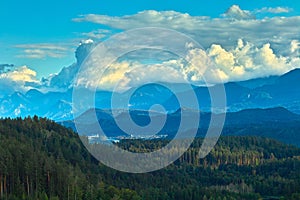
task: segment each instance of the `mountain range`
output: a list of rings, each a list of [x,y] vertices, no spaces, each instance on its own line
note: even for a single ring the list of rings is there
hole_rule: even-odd
[[[224,124],[222,135],[247,136],[251,135],[256,136],[262,136],[275,139],[292,145],[300,146],[300,135],[297,133],[300,128],[300,115],[293,113],[285,108],[281,107],[274,107],[276,108],[256,109],[247,109],[236,112],[227,112]],[[95,124],[100,125],[104,134],[108,138],[125,137],[129,138],[133,136],[142,138],[146,134],[142,134],[130,127],[126,127],[128,123],[126,115],[128,110],[118,109],[120,110],[114,110],[115,116],[113,114],[112,110],[90,109],[75,119],[76,123],[76,127],[73,120],[68,120],[59,123],[76,131],[79,125],[81,130],[85,132],[80,134],[88,136],[94,136],[100,133],[95,128]],[[206,135],[208,127],[211,121],[212,113],[204,112],[200,112],[196,110],[184,109],[180,109],[172,113],[165,114],[152,111],[138,110],[129,110],[129,114],[134,122],[138,125],[145,126],[151,123],[150,115],[153,121],[157,121],[167,119],[160,131],[157,131],[156,125],[149,129],[149,132],[158,136],[163,135],[168,138],[173,138],[177,133],[182,117],[188,119],[196,119],[196,115],[200,115],[200,119],[199,124],[185,124],[181,131],[183,131],[184,135],[190,135],[191,131],[197,131],[197,137],[203,137]],[[117,125],[116,121],[121,124],[125,124],[125,128],[130,128],[135,132],[131,135],[124,131]],[[91,125],[92,118],[96,112],[97,122]],[[223,124],[212,123],[213,127],[215,128]],[[217,116],[223,114],[212,114]]]
[[[176,95],[187,96],[191,91],[186,89],[187,84],[179,83],[175,84],[167,83],[150,83],[138,88],[132,88],[125,92],[121,93],[106,91],[96,91],[95,96],[95,108],[102,109],[125,109],[148,110],[155,104],[161,104],[167,113],[172,113],[182,107],[190,109],[199,110],[203,112],[211,112],[211,104],[209,92],[209,87],[204,87],[192,86],[192,91],[196,94],[199,106],[191,104],[189,98],[179,102]],[[297,81],[300,80],[300,69],[295,69],[281,76],[274,76],[239,82],[232,82],[223,84],[226,92],[227,108],[227,112],[235,112],[252,108],[262,108],[283,107],[292,112],[300,114],[300,87],[297,86]],[[58,121],[63,121],[73,119],[72,106],[72,95],[73,89],[71,88],[65,91],[43,93],[36,89],[31,89],[25,93],[17,92],[0,98],[0,117],[24,117],[30,115],[36,115],[49,118]],[[111,98],[113,94],[119,101],[112,107],[111,102]],[[130,97],[129,105],[123,101]],[[92,91],[87,90],[83,92],[91,93]],[[217,85],[210,87],[219,87]]]

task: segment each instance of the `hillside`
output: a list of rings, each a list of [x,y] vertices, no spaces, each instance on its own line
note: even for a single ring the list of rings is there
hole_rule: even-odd
[[[126,189],[120,189],[107,185],[102,182],[101,174],[97,173],[98,163],[86,150],[82,144],[77,134],[49,120],[43,118],[33,117],[35,118],[15,119],[14,120],[8,119],[0,120],[0,199],[40,199],[44,200],[49,199],[91,199],[91,196],[104,199],[120,198],[129,200],[138,197],[136,192]]]
[[[200,160],[197,156],[202,140],[197,138],[187,152],[173,164],[166,168],[155,172],[144,174],[131,174],[119,172],[106,167],[94,160],[85,149],[76,133],[46,119],[36,117],[21,119],[0,119],[0,199],[112,199],[190,199],[258,199],[262,197],[269,199],[283,198],[290,199],[300,199],[300,149],[269,139],[257,137],[224,137],[219,140],[218,144],[206,158]],[[121,147],[135,152],[150,151],[165,145],[167,140],[125,140],[118,143]]]

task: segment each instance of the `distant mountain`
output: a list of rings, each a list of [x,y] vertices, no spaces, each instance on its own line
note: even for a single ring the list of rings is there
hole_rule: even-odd
[[[300,78],[300,69],[295,69],[279,77],[274,83],[269,85],[265,85],[259,88],[257,88],[257,91],[267,91],[272,95],[273,95],[275,101],[284,101],[280,103],[284,103],[287,101],[299,101],[300,93],[299,94],[300,88],[297,83],[299,82]]]
[[[240,82],[230,82],[224,84],[224,88],[226,92],[227,108],[227,112],[234,112],[246,109],[255,108],[259,108],[284,107],[288,109],[293,112],[300,114],[300,87],[298,87],[296,83],[300,80],[300,69],[295,69],[281,76],[273,76],[265,78],[256,79]],[[181,103],[184,107],[188,107],[194,109],[199,109],[202,111],[211,112],[211,99],[208,87],[195,87],[194,91],[198,99],[199,107],[190,104],[189,99]],[[166,105],[171,104],[177,99],[175,94],[163,104]],[[189,96],[183,93],[182,96]],[[212,90],[216,86],[212,86]]]
[[[59,123],[65,126],[71,128],[76,131],[76,129],[74,121],[79,125],[77,126],[83,127],[85,132],[82,134],[89,136],[99,134],[95,129],[94,126],[100,124],[101,127],[104,133],[107,137],[128,136],[128,133],[120,129],[116,122],[117,121],[122,124],[126,126],[126,125],[133,131],[135,130],[129,126],[128,119],[129,119],[127,115],[128,112],[134,123],[138,124],[140,126],[147,126],[150,122],[150,116],[151,116],[159,120],[163,120],[165,114],[153,111],[137,110],[130,110],[130,111],[122,109],[110,110],[94,109],[90,109],[78,117],[73,121],[73,120],[68,120]],[[180,117],[174,113],[174,115],[167,115],[167,122],[163,130],[161,130],[161,134],[163,131],[164,133],[176,131],[179,123]],[[93,121],[95,115],[98,121]],[[134,132],[132,134],[138,134],[140,133]],[[156,132],[154,129],[152,132]],[[157,127],[152,127],[155,129]],[[151,128],[149,131],[151,132]],[[114,117],[113,112],[115,115]]]
[[[286,109],[282,107],[275,107],[277,108],[257,109],[248,109],[236,112],[227,113],[226,116],[226,124],[232,125],[239,124],[237,125],[254,124],[262,124],[266,122],[278,123],[282,123],[298,121],[300,122],[300,115],[293,113]]]
[[[236,112],[227,113],[224,127],[223,128],[223,135],[248,135],[263,136],[276,139],[283,142],[300,146],[300,136],[299,132],[300,128],[300,115],[293,113],[282,107],[275,107],[277,108],[259,109],[249,109]],[[112,110],[91,109],[84,113],[75,120],[86,132],[83,134],[90,136],[98,134],[97,132],[91,123],[94,112],[96,114],[98,122],[94,122],[100,125],[107,137],[128,136],[127,132],[122,131],[116,123],[116,120],[123,123],[128,121],[127,110],[120,109],[113,111],[118,114],[114,117],[112,114]],[[181,117],[181,109],[166,115],[166,122],[160,131],[153,131],[153,133],[158,133],[156,135],[167,134],[169,138],[174,137],[178,130],[182,117],[193,120],[200,114],[200,120],[199,124],[185,124],[185,126],[182,130],[186,132],[193,130],[198,129],[197,133],[199,137],[204,137],[211,119],[211,113],[201,112],[189,109],[185,109]],[[149,116],[151,116],[157,120],[163,120],[165,114],[140,110],[131,110],[129,112],[132,119],[135,123],[141,126],[146,126],[151,122]],[[70,120],[68,121],[61,122],[62,125],[76,130],[74,122]],[[214,124],[214,126],[218,126],[218,124]],[[139,132],[134,134],[139,135]]]
[[[11,95],[6,96],[0,100],[0,104],[1,112],[0,117],[23,117],[36,115],[50,118],[56,120],[62,119],[63,120],[72,118],[71,113],[72,108],[71,103],[71,95],[70,91],[64,92],[49,92],[44,94],[37,90],[33,89],[24,94],[20,93],[21,92],[16,92]]]
[[[100,109],[121,109],[146,110],[153,109],[153,105],[158,104],[163,106],[166,113],[172,113],[181,108],[187,108],[197,110],[204,112],[211,112],[211,99],[209,91],[219,86],[202,87],[192,86],[182,83],[170,84],[172,83],[151,83],[137,88],[133,88],[122,93],[106,91],[96,91],[95,96],[95,104],[93,107]],[[226,92],[227,108],[227,112],[236,112],[246,109],[261,108],[284,107],[292,112],[300,114],[300,89],[297,85],[298,80],[300,80],[300,69],[295,69],[281,76],[275,76],[239,82],[232,82],[224,84],[224,88]],[[72,105],[72,88],[62,92],[51,92],[43,93],[35,89],[31,90],[24,94],[19,92],[9,95],[0,98],[0,117],[13,117],[33,115],[37,115],[59,121],[65,121],[73,118]],[[88,98],[92,92],[83,88],[81,98]],[[190,94],[195,94],[197,98],[196,102],[191,102]],[[113,106],[111,99],[113,95],[115,100]],[[180,101],[177,96],[182,96]]]
[[[250,88],[248,89],[253,89],[264,86],[265,85],[270,85],[275,83],[275,81],[281,76],[268,76],[270,77],[258,78],[252,79],[244,81],[237,82],[235,82],[239,85],[243,87]]]
[[[228,101],[228,105],[229,111],[237,111],[249,108],[263,108],[278,107],[282,107],[286,108],[291,111],[300,114],[300,88],[297,83],[299,82],[300,78],[300,69],[295,69],[281,76],[275,76],[259,80],[262,84],[258,87],[251,88],[250,87],[248,91],[242,88],[237,88],[229,90],[228,91],[232,91],[236,94],[241,94],[236,96],[237,100],[240,96],[240,101],[236,102]],[[246,85],[240,82],[235,83],[243,87],[247,87]],[[227,92],[227,100],[233,96]],[[257,80],[257,79],[253,81],[254,84]],[[251,81],[247,82],[250,83]]]
[[[19,92],[15,92],[15,93],[9,96],[10,97],[5,97],[0,100],[0,104],[1,116],[6,117],[13,117],[20,116],[22,112],[23,113],[27,111],[27,108],[30,102],[26,99],[25,95]]]

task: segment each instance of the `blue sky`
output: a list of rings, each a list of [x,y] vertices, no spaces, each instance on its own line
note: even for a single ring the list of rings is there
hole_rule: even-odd
[[[107,30],[112,32],[103,33],[108,36],[117,31],[127,30],[136,26],[122,25],[122,23],[135,23],[139,17],[148,17],[145,13],[135,16],[139,12],[147,10],[154,10],[160,13],[163,16],[168,14],[159,12],[165,11],[175,11],[178,13],[188,13],[191,17],[208,16],[212,18],[222,18],[227,9],[233,5],[238,5],[240,9],[247,14],[248,11],[260,20],[265,18],[269,18],[283,16],[287,17],[300,16],[300,2],[291,0],[228,0],[224,1],[214,0],[209,1],[195,0],[186,1],[182,0],[166,0],[162,1],[154,0],[123,0],[119,1],[113,0],[92,0],[86,1],[78,0],[66,1],[54,0],[50,1],[30,0],[26,1],[16,0],[0,2],[0,25],[1,29],[0,34],[0,64],[4,63],[14,64],[17,66],[26,66],[36,72],[36,78],[47,77],[53,73],[57,73],[64,67],[66,67],[75,62],[74,52],[81,40],[90,38],[87,33],[98,30],[102,31]],[[284,35],[275,36],[277,34],[272,35],[273,39],[270,46],[275,53],[280,52],[277,56],[280,64],[279,56],[287,56],[288,53],[284,52],[283,44],[290,45],[291,41],[294,41],[295,47],[299,46],[300,35],[295,32],[295,38],[289,35],[287,43],[278,40]],[[249,37],[245,36],[248,42],[259,48],[268,43],[267,39],[259,43],[257,39],[252,40],[253,36]],[[86,17],[89,13],[99,15],[96,21]],[[193,30],[187,30],[183,27],[177,29],[180,31],[185,31],[192,36],[194,34]],[[214,42],[225,47],[232,45],[230,44],[221,43],[226,39]],[[119,17],[118,20],[112,18],[102,23],[102,17]],[[237,42],[238,36],[231,41],[233,47]],[[122,16],[127,16],[132,17],[132,21],[127,21]],[[217,50],[218,47],[214,46],[210,51]],[[293,23],[293,19],[284,24]],[[209,48],[212,43],[208,43],[206,48]],[[293,53],[298,53],[297,48]],[[163,25],[162,21],[159,25]],[[280,7],[282,11],[278,10]]]

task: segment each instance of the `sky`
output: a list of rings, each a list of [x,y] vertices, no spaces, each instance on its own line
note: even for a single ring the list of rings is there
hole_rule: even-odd
[[[56,80],[70,79],[70,77],[57,78],[57,75],[66,76],[73,76],[74,74],[59,73],[62,69],[67,68],[76,61],[74,53],[81,41],[91,39],[95,42],[100,42],[117,33],[135,28],[140,28],[149,26],[169,28],[186,34],[201,44],[208,55],[218,66],[217,73],[226,81],[232,81],[284,73],[294,68],[300,67],[299,56],[300,34],[298,30],[300,22],[300,2],[292,0],[228,0],[224,1],[214,0],[209,1],[195,0],[186,1],[180,0],[167,0],[163,1],[153,0],[124,0],[120,1],[114,0],[92,0],[84,1],[80,0],[64,1],[54,0],[50,1],[30,0],[26,1],[16,0],[0,2],[0,64],[12,64],[16,66],[11,72],[0,71],[0,85],[10,85],[10,81],[16,85],[21,84],[20,89],[26,90],[36,84],[41,88],[41,78],[49,80],[56,76]],[[133,62],[121,62],[116,65],[112,73],[108,72],[108,76],[116,78],[116,72],[127,72]],[[196,59],[201,51],[191,50],[189,58]],[[196,83],[198,79],[195,73],[191,75],[187,75],[187,79]],[[178,65],[182,64],[179,60],[173,61]],[[185,71],[192,70],[186,66]],[[130,77],[139,76],[133,73]],[[126,82],[135,81],[132,78]],[[163,65],[170,65],[166,61]],[[15,85],[12,89],[19,89]],[[137,77],[140,79],[148,77]]]

